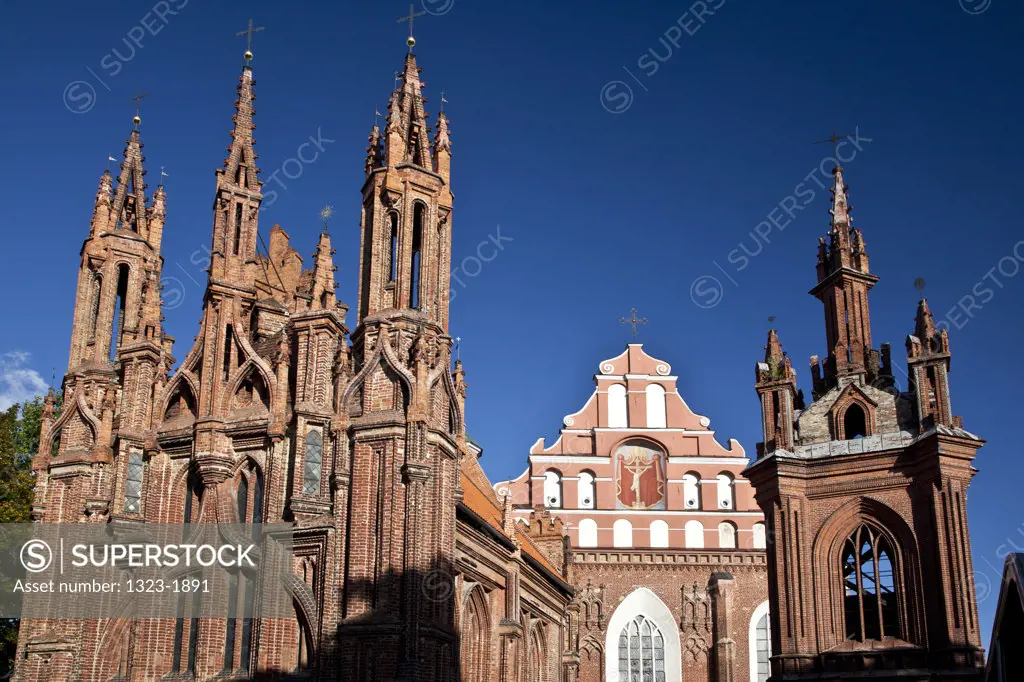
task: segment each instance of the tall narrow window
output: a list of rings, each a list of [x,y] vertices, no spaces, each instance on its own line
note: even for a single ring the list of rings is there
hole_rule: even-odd
[[[562,505],[562,478],[560,473],[554,470],[550,470],[544,473],[544,482],[543,489],[545,506],[549,508],[560,508]]]
[[[752,666],[752,677],[751,682],[767,682],[771,672],[770,660],[771,652],[770,618],[767,609],[763,609],[764,613],[758,617],[753,626],[754,658]]]
[[[237,570],[230,576],[228,596],[228,615],[225,637],[224,670],[231,670],[237,641],[239,653],[237,671],[248,672],[250,665],[253,628],[252,616],[256,575],[242,570]],[[252,524],[252,537],[256,537],[258,533],[258,525],[262,520],[262,508],[264,491],[262,473],[254,463],[250,463],[248,467],[239,472],[236,487],[236,503],[238,522],[242,524]]]
[[[240,244],[242,236],[242,227],[243,207],[241,203],[235,205],[234,230],[234,238],[232,247],[234,255],[239,255],[240,251]]]
[[[846,541],[843,548],[841,561],[844,595],[844,615],[847,639],[859,641],[876,640],[899,636],[899,609],[895,590],[891,548],[885,538],[870,526],[861,526]]]
[[[133,451],[128,454],[125,490],[125,500],[124,509],[126,513],[137,514],[141,513],[141,502],[143,481],[144,465],[142,453]]]
[[[650,384],[645,388],[646,406],[647,428],[666,428],[666,392],[664,387],[659,384]]]
[[[102,276],[98,273],[94,273],[92,280],[91,295],[90,335],[90,340],[94,340],[96,332],[99,313],[102,289]]]
[[[683,476],[683,496],[684,508],[688,510],[696,510],[700,509],[700,502],[699,479],[697,475],[693,473],[688,473]]]
[[[684,528],[685,536],[685,545],[688,549],[704,547],[704,528],[700,521],[691,520],[686,523]]]
[[[717,485],[718,509],[734,509],[734,492],[733,479],[731,475],[726,473],[722,473],[717,476]]]
[[[585,518],[580,521],[578,531],[578,546],[582,548],[596,547],[598,543],[598,528],[597,523],[593,519]]]
[[[618,650],[618,680],[634,682],[666,682],[665,663],[665,642],[662,634],[654,622],[641,615],[626,625],[619,635]]]
[[[632,525],[628,520],[620,519],[613,522],[613,546],[617,548],[633,548]]]
[[[303,495],[319,495],[321,487],[322,452],[323,439],[319,431],[309,431],[306,437],[303,482]]]
[[[227,324],[225,328],[223,351],[223,380],[226,381],[230,378],[232,360],[233,325]]]
[[[718,527],[719,537],[719,547],[725,549],[735,549],[737,546],[737,539],[736,526],[731,523],[726,521],[720,523]]]
[[[181,672],[181,665],[184,634],[186,621],[185,617],[186,595],[183,593],[178,596],[177,617],[175,621],[172,654],[171,672],[176,673]],[[202,486],[194,472],[189,472],[186,476],[186,485],[183,516],[182,520],[184,524],[189,524],[197,520],[200,497]],[[187,656],[187,672],[194,674],[198,627],[198,594],[197,590],[191,597],[192,606],[191,610],[193,615],[189,620],[189,636]],[[189,532],[186,526],[182,532],[182,541],[187,541]]]
[[[626,386],[622,384],[613,384],[608,389],[607,397],[608,407],[608,426],[611,428],[625,428],[628,426],[627,393]]]
[[[583,509],[592,509],[596,508],[595,475],[588,471],[584,471],[579,474],[577,490],[578,494],[578,508]]]
[[[398,249],[398,215],[394,213],[389,214],[390,226],[389,262],[389,281],[394,282],[397,277]]]
[[[121,264],[118,268],[118,279],[112,319],[109,354],[109,360],[114,361],[117,355],[117,351],[122,341],[125,326],[126,302],[130,269],[127,264]]]
[[[423,228],[426,208],[424,204],[416,203],[414,209],[414,217],[411,262],[409,308],[420,308],[420,285],[421,277]]]

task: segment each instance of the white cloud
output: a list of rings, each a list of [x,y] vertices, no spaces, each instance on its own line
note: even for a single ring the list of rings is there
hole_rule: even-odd
[[[0,410],[5,410],[15,403],[22,403],[47,392],[49,385],[37,371],[26,366],[31,358],[31,354],[24,351],[12,351],[0,355]]]

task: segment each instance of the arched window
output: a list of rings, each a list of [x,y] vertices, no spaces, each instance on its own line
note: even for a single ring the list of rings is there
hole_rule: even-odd
[[[665,640],[656,624],[643,615],[639,615],[627,624],[620,633],[618,645],[618,679],[642,682],[665,682]]]
[[[645,388],[646,404],[647,428],[666,428],[666,407],[665,388],[661,385],[652,383]]]
[[[683,494],[684,508],[688,510],[696,510],[700,509],[699,477],[693,473],[688,473],[683,476]]]
[[[562,504],[562,477],[560,473],[554,470],[550,470],[544,473],[544,506],[550,508],[561,508]]]
[[[465,603],[460,625],[460,653],[462,673],[462,679],[468,682],[483,682],[489,679],[488,668],[490,661],[490,617],[488,613],[487,600],[481,587],[475,586],[471,590]]]
[[[720,523],[718,527],[719,539],[719,547],[726,549],[735,549],[737,546],[737,539],[736,526],[730,522],[726,521]]]
[[[753,549],[766,549],[766,529],[765,524],[761,522],[756,522],[753,527]]]
[[[93,274],[92,282],[91,297],[90,335],[90,341],[94,341],[100,308],[102,285],[102,277],[98,272]]]
[[[182,673],[182,659],[185,654],[185,673],[195,673],[196,655],[198,644],[199,614],[199,591],[195,591],[187,601],[184,592],[178,595],[177,613],[173,634],[171,673]],[[184,525],[199,521],[199,507],[201,500],[202,485],[196,471],[190,471],[186,474],[184,506],[182,520]],[[187,540],[189,531],[185,528],[182,533],[182,541]],[[187,607],[190,608],[192,616],[186,620],[185,613]],[[188,630],[187,650],[185,646],[186,625]]]
[[[690,520],[684,525],[685,539],[685,546],[688,548],[704,548],[704,529],[702,523],[696,520]]]
[[[622,519],[614,521],[613,528],[613,546],[617,548],[633,548],[632,525],[628,520]]]
[[[130,451],[128,455],[126,471],[125,497],[124,512],[132,514],[140,514],[143,484],[144,466],[143,454],[139,451]]]
[[[611,428],[626,428],[628,424],[627,391],[624,384],[613,384],[608,389],[608,426]]]
[[[228,617],[226,625],[223,665],[226,671],[235,670],[249,672],[252,647],[255,576],[240,569],[229,574],[228,593]],[[258,525],[262,520],[264,485],[262,474],[255,462],[250,462],[237,474],[235,491],[238,524],[253,524],[252,532],[254,538],[258,532]],[[239,654],[235,664],[236,643]]]
[[[319,431],[313,430],[307,434],[305,445],[303,481],[303,495],[318,495],[321,490],[321,479],[323,438]]]
[[[596,508],[596,501],[595,478],[594,473],[587,471],[582,471],[578,477],[578,484],[577,488],[578,494],[578,508],[583,509],[592,509]]]
[[[240,246],[242,238],[243,207],[241,203],[237,203],[235,207],[234,226],[234,237],[232,247],[233,255],[237,256],[240,252]]]
[[[722,473],[717,476],[717,487],[718,509],[734,509],[734,489],[733,485],[734,479],[729,473]]]
[[[748,636],[750,656],[750,682],[766,682],[771,674],[770,663],[771,649],[769,602],[765,601],[755,609],[751,617]]]
[[[669,547],[669,528],[667,523],[662,520],[653,520],[650,525],[650,546],[653,548],[665,548]]]
[[[867,436],[867,425],[865,412],[861,406],[857,404],[851,404],[845,411],[843,420],[844,424],[844,436],[846,440],[850,440]]]
[[[844,595],[844,615],[847,639],[856,641],[879,640],[899,636],[899,609],[894,583],[892,549],[887,540],[874,529],[865,525],[857,529],[844,543],[841,558],[841,566]]]
[[[578,529],[578,546],[582,548],[597,547],[598,543],[598,527],[596,521],[592,519],[586,518],[580,521]]]

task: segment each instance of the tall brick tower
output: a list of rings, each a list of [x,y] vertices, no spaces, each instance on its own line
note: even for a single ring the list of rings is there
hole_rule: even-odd
[[[813,402],[805,406],[793,370],[774,329],[769,332],[764,361],[757,363],[755,377],[762,408],[764,442],[758,445],[758,459],[746,471],[768,524],[768,559],[772,646],[772,680],[980,680],[983,668],[966,514],[966,490],[974,473],[971,462],[984,441],[963,429],[960,418],[951,415],[947,375],[950,355],[946,330],[937,331],[925,300],[919,303],[914,334],[907,337],[909,385],[901,392],[892,375],[888,345],[872,349],[868,291],[879,279],[870,273],[863,237],[853,226],[842,169],[835,167],[830,232],[818,245],[817,284],[810,292],[824,303],[828,355],[822,372],[817,356],[811,358]]]
[[[452,601],[454,562],[455,504],[459,498],[459,455],[465,448],[462,410],[464,397],[461,366],[450,372],[451,339],[448,335],[449,266],[451,245],[450,143],[446,117],[441,113],[431,142],[416,58],[410,49],[398,87],[391,96],[384,135],[375,125],[370,134],[362,197],[360,279],[358,323],[352,334],[353,377],[343,392],[341,428],[350,434],[338,461],[351,462],[351,470],[338,477],[338,484],[348,488],[350,533],[340,629],[343,678],[357,680],[449,680],[455,670]]]

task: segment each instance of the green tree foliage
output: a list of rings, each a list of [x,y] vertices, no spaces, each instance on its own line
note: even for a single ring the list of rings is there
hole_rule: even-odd
[[[32,457],[37,453],[40,439],[41,418],[44,405],[41,396],[22,405],[14,405],[0,414],[0,523],[30,523],[34,479],[31,469]],[[16,646],[19,620],[15,619],[0,619],[0,679],[4,678],[12,667]],[[61,404],[61,395],[57,394],[58,411]]]

